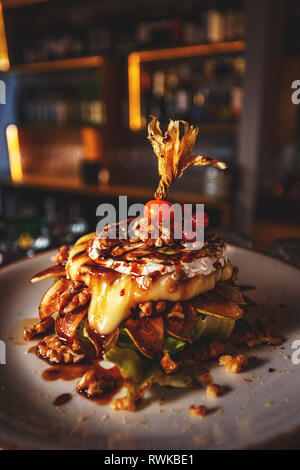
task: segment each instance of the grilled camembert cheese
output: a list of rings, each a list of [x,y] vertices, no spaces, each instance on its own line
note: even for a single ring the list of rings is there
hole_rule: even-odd
[[[137,243],[136,248],[132,242],[120,240],[108,249],[101,250],[98,237],[93,233],[80,238],[71,251],[66,267],[67,276],[73,281],[83,281],[91,290],[91,300],[88,312],[89,325],[100,335],[107,335],[112,332],[125,320],[130,317],[131,313],[138,304],[148,301],[159,301],[163,300],[175,302],[191,299],[207,291],[213,290],[217,282],[229,280],[232,276],[232,264],[227,260],[226,245],[217,237],[208,237],[202,249],[188,252],[184,249],[170,250],[147,247],[143,244],[143,248]],[[130,245],[131,251],[127,252]]]

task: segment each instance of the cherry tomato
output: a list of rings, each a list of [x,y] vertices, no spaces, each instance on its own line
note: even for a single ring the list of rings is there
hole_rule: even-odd
[[[204,228],[206,228],[209,224],[210,220],[208,215],[205,211],[204,214]]]
[[[198,214],[197,212],[193,214],[192,219],[192,226],[194,230],[196,229],[197,219],[197,214]],[[204,212],[204,217],[203,215],[204,221],[204,228],[206,228],[208,226],[209,222],[209,218],[206,212]]]
[[[182,235],[183,240],[187,242],[194,242],[196,238],[196,235],[193,230],[183,230]]]
[[[151,200],[146,203],[144,210],[144,217],[148,218],[148,220],[157,223],[161,223],[169,220],[172,222],[174,217],[174,213],[171,208],[172,208],[172,204],[165,200],[161,200]]]

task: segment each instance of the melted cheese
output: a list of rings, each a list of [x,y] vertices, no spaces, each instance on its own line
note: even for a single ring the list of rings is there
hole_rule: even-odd
[[[73,280],[83,280],[91,288],[91,300],[88,313],[89,325],[100,334],[105,335],[110,333],[114,330],[125,320],[131,315],[132,310],[141,302],[164,300],[175,301],[188,300],[206,291],[214,289],[216,281],[230,279],[232,275],[232,265],[228,262],[224,268],[219,269],[208,275],[200,275],[177,283],[172,279],[172,274],[160,275],[154,280],[147,289],[140,287],[138,282],[131,275],[119,273],[115,271],[108,270],[98,274],[87,274],[84,266],[92,260],[84,253],[80,254],[87,246],[94,234],[89,234],[78,241],[71,252],[69,260],[66,267],[69,277]],[[75,256],[74,260],[71,259]]]

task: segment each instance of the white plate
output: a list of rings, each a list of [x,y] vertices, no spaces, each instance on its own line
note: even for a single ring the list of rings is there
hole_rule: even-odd
[[[222,397],[214,399],[206,396],[204,390],[188,390],[154,389],[138,412],[111,411],[110,406],[98,406],[75,393],[76,381],[68,382],[64,381],[46,382],[41,377],[41,373],[48,365],[32,354],[26,354],[29,345],[15,345],[9,339],[12,327],[21,320],[37,316],[37,308],[42,295],[51,281],[30,285],[27,279],[34,273],[48,266],[53,252],[48,252],[28,260],[15,263],[0,270],[1,302],[0,325],[0,339],[5,341],[7,354],[6,365],[0,365],[0,447],[32,448],[41,449],[53,448],[104,449],[233,449],[253,447],[300,447],[300,365],[295,365],[284,357],[293,355],[292,342],[300,339],[300,271],[284,262],[247,250],[230,246],[229,253],[231,261],[240,267],[241,283],[257,286],[249,294],[253,299],[278,309],[279,304],[285,304],[280,309],[282,315],[294,314],[293,318],[287,320],[282,332],[286,339],[283,349],[265,346],[251,350],[250,354],[260,358],[259,365],[252,370],[235,375],[227,374],[223,368],[216,367],[212,372],[214,381],[227,386],[228,392]],[[187,412],[190,406],[204,403],[210,412],[203,420]],[[73,396],[72,400],[57,409],[52,403],[59,394],[71,392]],[[276,369],[273,373],[267,372],[270,367]],[[251,383],[243,380],[251,378]],[[163,406],[160,400],[165,397]]]

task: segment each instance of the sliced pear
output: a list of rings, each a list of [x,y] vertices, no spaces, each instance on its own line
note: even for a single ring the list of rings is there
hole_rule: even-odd
[[[227,318],[236,320],[242,317],[245,312],[240,308],[238,304],[221,296],[214,292],[209,292],[196,297],[190,301],[191,305],[195,308],[197,312],[206,315],[214,316],[214,317],[227,319]]]
[[[143,355],[149,358],[161,358],[163,354],[164,338],[164,324],[162,316],[158,316],[154,317],[151,317],[135,319],[129,318],[124,324],[124,328],[136,346]]]
[[[200,315],[195,326],[193,336],[193,340],[195,341],[201,338],[208,338],[216,340],[227,340],[231,336],[236,320],[228,318],[223,318],[207,315]]]
[[[242,294],[237,286],[233,286],[226,282],[221,282],[217,283],[214,291],[227,299],[232,301],[240,305],[246,304],[245,300]]]
[[[119,336],[119,329],[114,330],[113,332],[107,335],[101,335],[91,328],[88,321],[87,317],[85,320],[85,330],[89,340],[90,340],[94,347],[95,348],[97,357],[102,357],[106,352],[109,349],[117,343]]]
[[[167,315],[166,324],[166,329],[169,334],[174,337],[181,340],[191,342],[191,338],[197,318],[194,308],[186,302],[180,302],[183,309],[182,312],[179,312],[180,315],[177,317],[172,315],[172,311]],[[183,314],[183,318],[179,317]]]

